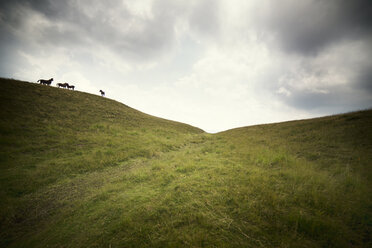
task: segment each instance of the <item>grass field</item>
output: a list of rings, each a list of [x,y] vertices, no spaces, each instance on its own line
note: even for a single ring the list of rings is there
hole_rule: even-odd
[[[118,102],[90,94],[0,78],[0,143],[0,247],[297,247],[371,247],[372,219],[372,110],[364,111],[315,119],[240,128],[211,135],[191,126],[147,115]]]

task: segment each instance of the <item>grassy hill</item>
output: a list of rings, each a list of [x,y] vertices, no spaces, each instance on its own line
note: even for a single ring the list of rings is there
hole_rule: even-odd
[[[372,154],[372,110],[315,119],[240,128],[212,135],[192,126],[147,115],[115,101],[85,93],[12,80],[0,79],[0,145],[0,247],[367,247],[371,246],[372,216],[371,172]]]

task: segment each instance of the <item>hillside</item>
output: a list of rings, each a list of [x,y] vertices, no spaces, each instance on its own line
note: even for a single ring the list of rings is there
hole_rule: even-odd
[[[372,110],[314,119],[240,128],[212,135],[192,126],[147,115],[115,101],[90,94],[0,78],[0,140],[1,144],[0,169],[0,247],[297,247],[371,247],[372,211],[371,177],[372,147]]]
[[[98,170],[108,166],[114,166],[136,157],[152,157],[161,152],[176,149],[183,144],[185,137],[202,132],[202,130],[183,124],[170,121],[147,115],[118,102],[105,98],[85,93],[28,83],[8,80],[1,80],[1,118],[0,126],[2,138],[2,147],[10,156],[2,156],[6,165],[4,169],[20,169],[13,175],[25,177],[31,176],[28,172],[32,171],[33,180],[22,180],[8,189],[20,195],[34,191],[44,183],[49,183],[61,178],[61,172],[64,176]],[[6,177],[3,181],[8,181]]]

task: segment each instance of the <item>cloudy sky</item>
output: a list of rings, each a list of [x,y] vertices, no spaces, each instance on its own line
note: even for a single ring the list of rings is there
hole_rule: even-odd
[[[54,78],[56,82],[66,82],[76,85],[77,90],[98,94],[100,89],[106,91],[106,96],[149,114],[194,125],[212,133],[240,126],[314,117],[363,109],[372,108],[372,3],[368,0],[193,0],[23,0],[1,1],[0,7],[0,77],[14,78],[34,82],[41,78]]]

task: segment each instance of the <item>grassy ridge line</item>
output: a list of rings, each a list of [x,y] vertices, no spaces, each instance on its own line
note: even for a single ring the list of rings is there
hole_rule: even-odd
[[[218,134],[235,143],[244,144],[239,146],[243,152],[247,143],[254,143],[265,146],[272,149],[280,149],[298,157],[315,162],[320,166],[324,168],[332,167],[331,169],[339,168],[343,169],[346,167],[371,181],[372,179],[370,164],[372,160],[372,141],[372,110],[367,110],[356,112],[312,119],[286,122],[274,124],[252,126],[239,128],[226,131]]]
[[[202,133],[200,129],[172,122],[161,122],[110,102],[102,103],[100,96],[72,99],[77,92],[30,84],[33,89],[25,90],[23,82],[16,91],[20,96],[9,95],[7,100],[1,102],[1,107],[6,106],[9,116],[1,120],[1,183],[0,247],[231,247],[371,247],[372,215],[370,170],[371,160],[371,132],[372,110],[312,120],[241,128],[213,135]],[[45,111],[52,104],[55,113]],[[59,102],[51,101],[60,96]],[[39,91],[38,97],[32,96]]]
[[[120,112],[125,114],[132,118],[127,124],[133,125],[138,123],[141,120],[145,120],[153,124],[159,122],[167,123],[178,131],[182,130],[193,132],[203,132],[203,130],[190,125],[157,117],[141,112],[115,100],[84,92],[77,91],[73,91],[57,88],[57,92],[55,87],[44,87],[41,85],[24,81],[0,78],[0,82],[3,88],[2,93],[2,106],[5,107],[10,104],[14,99],[18,105],[17,111],[21,109],[23,103],[30,103],[30,100],[36,104],[46,104],[43,106],[39,106],[46,108],[36,109],[43,112],[48,111],[54,112],[59,115],[64,114],[70,110],[82,112],[83,111],[95,120],[96,120],[98,114],[103,113],[105,118],[115,118]],[[81,104],[89,104],[90,107],[81,109],[77,108]],[[119,121],[124,121],[121,117]],[[89,120],[87,117],[84,121]],[[65,111],[61,110],[65,107]],[[98,100],[99,105],[96,104]],[[129,118],[123,119],[128,120]],[[63,105],[58,105],[60,103]]]

